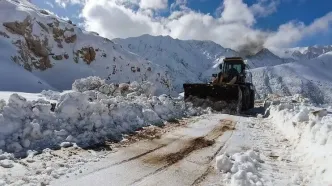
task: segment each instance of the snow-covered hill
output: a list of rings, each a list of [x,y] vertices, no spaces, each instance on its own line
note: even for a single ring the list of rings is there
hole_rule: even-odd
[[[211,41],[199,41],[191,40],[187,41],[175,39],[168,36],[161,36],[141,35],[143,36],[124,39],[114,39],[113,41],[122,45],[126,49],[141,56],[150,61],[166,68],[172,78],[172,83],[176,90],[180,90],[182,88],[182,84],[186,82],[200,82],[212,76],[209,73],[207,78],[204,72],[211,68],[214,62],[222,56],[237,56],[238,54],[234,51],[223,47]]]
[[[265,67],[254,69],[252,70],[253,76],[253,80],[258,94],[262,97],[264,97],[272,93],[280,95],[288,95],[301,94],[309,98],[316,103],[332,103],[332,73],[331,75],[332,67],[332,51],[322,55],[317,58],[311,60],[301,61],[270,67]]]
[[[263,49],[254,55],[247,58],[248,60],[248,64],[250,67],[251,68],[256,68],[268,66],[274,66],[292,62],[296,61],[295,60],[288,58],[281,58],[276,55],[266,48]]]
[[[0,90],[15,91],[32,91],[37,92],[45,89],[66,90],[71,89],[72,83],[77,79],[90,76],[98,76],[112,82],[117,83],[135,81],[150,81],[156,84],[159,91],[168,91],[169,87],[169,78],[165,68],[159,65],[150,62],[137,55],[124,50],[121,46],[105,38],[99,37],[98,35],[83,31],[68,21],[64,21],[44,10],[41,10],[26,1],[18,1],[4,0],[0,2],[0,41],[2,52],[0,66],[1,71],[5,70],[6,73],[0,73]]]
[[[159,65],[166,67],[173,78],[173,83],[177,90],[180,88],[183,82],[196,82],[209,80],[212,73],[216,73],[218,69],[216,65],[225,57],[243,57],[237,52],[231,49],[222,47],[218,44],[211,41],[182,40],[174,39],[168,36],[164,37],[160,36],[143,35],[143,36],[124,39],[114,39],[113,41],[120,44],[126,49],[143,57]],[[255,55],[248,57],[248,65],[253,68],[278,65],[294,61],[294,60],[283,59],[275,55],[267,49],[263,49]]]
[[[0,90],[9,91],[40,92],[45,89],[58,90],[69,90],[76,79],[84,78],[90,76],[99,76],[107,82],[118,83],[137,81],[150,81],[156,85],[156,94],[163,93],[174,93],[182,91],[182,84],[188,82],[200,82],[209,80],[212,73],[218,71],[217,65],[224,57],[241,55],[235,51],[221,46],[211,41],[180,40],[165,36],[156,36],[144,35],[132,38],[111,40],[99,36],[95,33],[83,31],[70,21],[66,21],[23,0],[2,0],[0,4],[0,44],[1,48],[0,75]],[[316,97],[316,102],[322,102],[329,99],[326,92],[330,86],[329,79],[320,75],[326,73],[330,77],[327,71],[331,67],[322,65],[320,60],[325,60],[330,53],[306,62],[302,60],[297,63],[289,63],[295,61],[293,56],[285,56],[291,58],[282,58],[273,50],[264,49],[256,54],[247,58],[249,66],[256,69],[254,79],[259,94],[263,96],[268,93],[282,93],[287,95],[304,92],[309,95],[313,88],[315,93],[310,97]],[[322,48],[309,47],[298,49],[302,55],[307,55],[309,59],[332,48]],[[314,69],[317,73],[312,73],[310,69]],[[304,75],[310,73],[310,78]],[[270,66],[282,65],[275,67]]]
[[[2,51],[0,67],[7,72],[0,74],[0,90],[11,91],[39,92],[45,89],[60,90],[68,90],[76,79],[92,76],[98,76],[110,82],[117,83],[136,81],[149,81],[155,84],[159,93],[182,92],[182,84],[188,82],[201,82],[211,78],[211,69],[221,58],[231,56],[240,56],[237,52],[223,47],[211,41],[180,40],[169,37],[144,35],[140,37],[124,39],[117,39],[113,41],[99,36],[95,33],[83,31],[71,22],[63,20],[56,16],[31,4],[27,1],[19,1],[5,0],[0,2],[0,23],[0,42]],[[251,59],[256,67],[281,64],[285,61],[264,51]]]

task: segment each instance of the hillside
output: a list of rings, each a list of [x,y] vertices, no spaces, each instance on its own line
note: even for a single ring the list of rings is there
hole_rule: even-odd
[[[272,93],[280,95],[288,95],[301,94],[309,98],[314,102],[319,104],[332,102],[332,74],[330,73],[332,70],[332,51],[322,55],[317,58],[310,60],[302,61],[281,65],[270,67],[264,67],[251,70],[253,74],[253,79],[258,94],[262,97]]]
[[[218,71],[217,65],[224,57],[240,55],[235,51],[221,46],[211,41],[182,40],[174,39],[168,36],[158,36],[144,35],[137,37],[111,40],[101,37],[96,33],[83,31],[70,21],[61,20],[60,18],[25,1],[2,0],[0,4],[0,44],[1,48],[0,77],[0,91],[40,92],[45,89],[62,91],[71,89],[73,82],[77,79],[92,76],[98,76],[110,83],[119,83],[137,81],[149,81],[155,84],[155,94],[166,93],[176,94],[182,91],[182,84],[188,82],[205,82],[211,79],[211,74]],[[329,88],[329,79],[317,75],[322,74],[320,68],[324,68],[323,73],[330,68],[322,65],[321,59],[325,59],[329,54],[316,58],[317,55],[327,52],[329,48],[306,47],[289,50],[294,52],[299,51],[308,60],[301,60],[293,55],[280,57],[280,52],[285,50],[264,49],[254,55],[247,58],[249,68],[258,68],[253,70],[258,93],[263,97],[267,94],[272,92],[288,95],[301,92],[309,94],[311,89],[315,89],[315,94],[319,95],[316,101],[320,102],[329,98],[324,96]],[[315,74],[306,69],[315,69]],[[303,76],[302,69],[306,70]],[[290,63],[298,60],[298,63]],[[306,74],[311,74],[308,78]],[[312,59],[309,63],[308,59]]]
[[[0,73],[0,90],[11,91],[39,92],[45,89],[62,91],[71,89],[72,83],[77,79],[90,76],[98,76],[110,82],[117,83],[136,81],[150,81],[156,85],[156,91],[167,93],[173,93],[182,91],[182,84],[186,82],[201,82],[211,78],[211,68],[221,58],[229,56],[238,56],[237,52],[223,47],[211,41],[180,40],[169,37],[144,35],[140,37],[110,40],[99,36],[95,33],[83,31],[70,21],[65,21],[46,11],[38,8],[26,1],[15,1],[5,0],[0,2],[1,15],[0,22],[0,41],[3,53],[1,63],[1,69],[5,69],[7,73]],[[269,55],[261,55],[253,58],[256,63],[255,67],[280,64],[284,62],[276,56],[270,59]],[[262,56],[264,58],[263,62],[258,62]]]
[[[161,36],[144,35],[139,37],[134,37],[123,39],[114,39],[113,42],[121,44],[126,49],[143,57],[159,65],[166,67],[174,79],[174,85],[177,91],[183,82],[195,82],[206,81],[211,78],[211,74],[216,72],[215,65],[221,62],[224,57],[242,56],[239,53],[231,49],[222,47],[218,44],[211,41],[182,40],[174,39],[168,36],[165,37]],[[294,60],[283,59],[275,55],[267,49],[263,49],[255,55],[248,57],[248,64],[251,68],[255,68],[267,66],[272,66],[291,62]]]
[[[0,2],[0,23],[0,41],[3,53],[0,65],[1,69],[5,69],[7,73],[0,73],[0,90],[21,91],[32,91],[36,92],[45,89],[66,90],[71,89],[72,84],[76,79],[89,76],[98,76],[105,79],[110,82],[118,83],[134,81],[150,81],[156,84],[160,91],[168,91],[169,83],[169,79],[165,69],[144,59],[137,55],[124,50],[121,46],[107,39],[91,33],[83,31],[71,23],[60,19],[44,10],[41,10],[26,1],[15,1],[5,0]]]

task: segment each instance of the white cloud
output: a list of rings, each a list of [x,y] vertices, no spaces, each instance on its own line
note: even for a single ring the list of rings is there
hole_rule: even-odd
[[[254,46],[257,50],[263,46],[286,47],[299,41],[305,37],[328,29],[330,23],[332,19],[332,13],[314,21],[312,24],[306,25],[300,22],[296,22],[292,21],[281,25],[277,31],[271,32],[263,31],[255,28],[257,17],[266,16],[276,11],[277,4],[277,0],[260,0],[250,8],[241,0],[224,0],[220,8],[220,13],[216,18],[209,14],[203,14],[188,8],[186,0],[177,0],[170,6],[171,14],[167,17],[155,17],[157,10],[167,8],[166,1],[155,1],[155,4],[144,5],[143,0],[88,0],[82,4],[84,5],[81,15],[85,22],[84,26],[88,30],[97,32],[101,35],[110,39],[118,37],[122,38],[138,36],[143,34],[160,35],[169,35],[174,38],[185,39],[210,40],[214,41],[225,47],[229,47],[235,49],[242,49],[243,47]],[[81,1],[79,0],[56,0],[59,1]]]
[[[85,27],[89,30],[95,31],[102,35],[110,38],[121,37],[138,36],[146,33],[151,34],[158,33],[162,33],[163,29],[161,24],[157,21],[153,21],[151,17],[144,12],[134,12],[133,10],[129,9],[122,5],[118,5],[116,2],[107,0],[101,0],[97,1],[91,0],[86,3],[83,9],[82,14],[83,18],[85,18]]]
[[[139,4],[141,8],[146,9],[152,9],[156,10],[161,9],[166,9],[168,6],[168,0],[141,0]]]
[[[68,4],[81,4],[85,3],[86,0],[55,0],[56,4],[64,8],[66,8]]]
[[[310,24],[306,26],[304,23],[300,22],[296,22],[294,21],[281,25],[278,30],[270,35],[265,44],[265,45],[273,47],[287,47],[291,44],[293,44],[302,39],[313,35],[318,34],[321,32],[328,31],[330,27],[331,29],[332,23],[332,11],[324,16],[315,20]]]
[[[249,9],[247,5],[241,0],[224,0],[223,7],[224,8],[221,14],[221,17],[225,22],[230,23],[237,23],[242,24],[251,25],[256,22],[255,21],[254,15],[252,13]]]
[[[271,14],[276,12],[277,10],[278,5],[280,4],[280,0],[258,0],[258,2],[257,3],[252,5],[250,8],[254,15],[261,17],[265,17],[270,15]]]
[[[186,6],[187,4],[187,0],[174,0],[176,1],[172,3],[170,7],[171,11],[172,11],[178,8],[184,10],[184,9],[188,10],[188,7]]]

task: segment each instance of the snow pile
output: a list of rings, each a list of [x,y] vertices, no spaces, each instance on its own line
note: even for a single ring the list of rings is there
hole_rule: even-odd
[[[76,91],[82,92],[90,90],[98,90],[101,86],[105,84],[105,80],[104,82],[101,78],[98,77],[93,76],[89,77],[76,80],[75,81],[72,86],[72,89]]]
[[[310,102],[302,101],[295,102],[293,97],[288,97],[288,101],[281,101],[277,104],[273,104],[269,107],[270,119],[279,126],[286,136],[295,146],[295,154],[293,155],[293,159],[297,159],[303,163],[307,168],[306,170],[310,176],[303,178],[298,178],[295,182],[302,182],[311,183],[308,185],[327,185],[332,183],[332,179],[330,175],[332,175],[332,168],[328,165],[332,165],[332,115],[328,108],[318,108],[313,106]]]
[[[226,153],[216,157],[216,167],[219,172],[226,174],[226,178],[224,181],[229,183],[233,186],[246,186],[250,185],[257,186],[263,186],[263,179],[262,181],[259,174],[260,164],[261,160],[258,153],[252,150],[248,151],[239,153],[236,153],[231,156]]]
[[[107,84],[104,79],[103,81],[101,78],[95,76],[91,76],[91,77],[84,78],[76,80],[75,81],[72,86],[72,89],[78,92],[82,92],[91,90],[95,90],[100,92],[106,95],[123,96],[131,97],[136,96],[141,94],[145,94],[148,96],[153,95],[157,95],[155,86],[151,82],[145,81],[139,83],[135,81],[131,82],[130,84],[126,83],[114,84],[115,83]]]
[[[44,90],[41,92],[41,96],[42,94],[46,99],[53,100],[57,100],[59,99],[61,95],[60,96],[60,92],[58,92],[50,90]]]
[[[192,108],[190,105],[184,103],[181,98],[172,98],[166,95],[154,96],[150,96],[147,89],[154,86],[148,83],[139,84],[135,82],[128,84],[121,84],[113,90],[114,85],[97,84],[94,77],[89,79],[77,81],[82,83],[88,87],[76,82],[74,87],[78,87],[82,92],[75,91],[62,94],[55,105],[48,101],[40,99],[36,101],[29,101],[23,97],[17,94],[12,94],[0,114],[0,148],[8,152],[23,153],[28,149],[37,150],[41,150],[45,148],[57,146],[62,143],[65,147],[70,143],[75,143],[81,146],[87,146],[99,143],[109,139],[120,140],[123,133],[133,132],[138,129],[150,125],[160,125],[166,120],[178,118],[200,114],[204,110]],[[88,90],[93,88],[98,90]]]

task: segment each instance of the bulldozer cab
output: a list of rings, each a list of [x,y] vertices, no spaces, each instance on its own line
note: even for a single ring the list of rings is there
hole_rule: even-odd
[[[219,65],[220,71],[218,74],[213,74],[212,76],[214,77],[213,82],[218,82],[220,83],[221,81],[226,83],[230,82],[234,77],[237,77],[236,82],[237,83],[244,83],[246,78],[246,74],[245,71],[246,65],[243,59],[241,58],[234,57],[230,58],[225,58],[221,64]],[[222,81],[221,79],[222,75],[223,76]]]
[[[232,69],[236,69],[239,74],[243,74],[245,69],[245,65],[246,66],[242,58],[226,58],[223,60],[223,64],[222,62],[219,67],[222,73],[226,73],[230,71]]]

